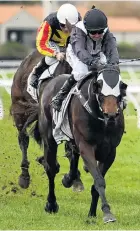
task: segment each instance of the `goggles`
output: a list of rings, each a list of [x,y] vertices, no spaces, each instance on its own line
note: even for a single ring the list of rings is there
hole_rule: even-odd
[[[59,24],[61,28],[65,28],[66,26],[66,24],[60,23]]]
[[[104,29],[102,29],[93,31],[88,30],[88,33],[92,35],[99,34],[103,34],[104,33]]]

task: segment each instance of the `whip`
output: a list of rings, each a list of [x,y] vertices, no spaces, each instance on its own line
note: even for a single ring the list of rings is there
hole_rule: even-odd
[[[123,61],[119,61],[119,65],[121,63],[133,62],[136,61],[140,61],[140,58],[136,58],[138,59],[134,59]]]

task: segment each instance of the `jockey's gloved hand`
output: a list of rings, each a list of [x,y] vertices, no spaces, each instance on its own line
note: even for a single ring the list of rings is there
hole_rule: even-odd
[[[120,68],[118,63],[110,63],[106,64],[106,68],[107,66],[109,69],[109,65],[112,69],[113,66],[114,70],[115,70],[119,72],[120,74]]]
[[[118,63],[114,63],[116,64],[112,64],[119,73],[120,73],[120,68]]]
[[[88,70],[91,71],[95,71],[96,73],[98,66],[96,63],[92,63],[90,64],[92,65],[88,66]]]
[[[63,61],[65,58],[65,53],[63,52],[59,52],[55,54],[56,59],[59,61]]]

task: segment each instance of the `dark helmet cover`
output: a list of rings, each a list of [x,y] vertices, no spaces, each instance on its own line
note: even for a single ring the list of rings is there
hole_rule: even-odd
[[[83,22],[84,21],[85,28],[90,31],[95,31],[93,30],[97,31],[96,30],[104,29],[108,26],[107,23],[107,19],[106,15],[100,10],[95,8],[90,10],[85,14],[84,18]]]

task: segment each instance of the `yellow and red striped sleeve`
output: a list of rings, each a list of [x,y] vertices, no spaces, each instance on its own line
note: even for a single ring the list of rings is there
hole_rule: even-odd
[[[54,56],[54,50],[49,47],[48,44],[49,41],[51,36],[52,31],[51,27],[48,22],[44,21],[41,25],[38,30],[36,41],[36,46],[39,52],[44,55],[46,56],[50,56],[50,57]]]

